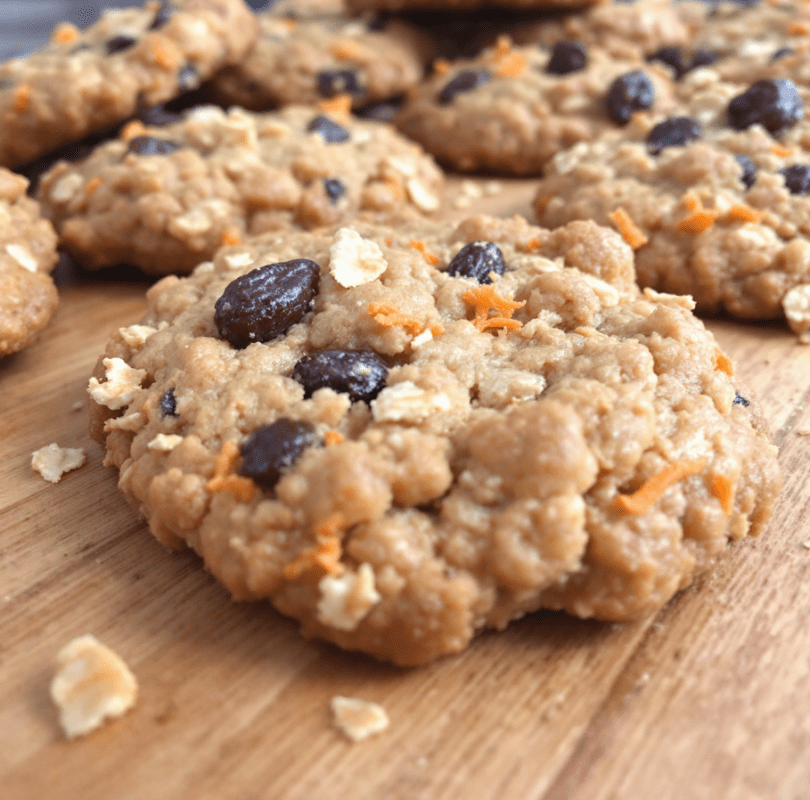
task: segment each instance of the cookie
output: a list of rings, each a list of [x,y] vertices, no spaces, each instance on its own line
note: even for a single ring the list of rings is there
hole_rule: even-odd
[[[0,357],[23,349],[32,343],[54,314],[58,303],[57,291],[50,275],[57,262],[56,235],[50,223],[41,217],[37,203],[26,195],[28,180],[0,167]]]
[[[617,59],[597,48],[588,48],[577,42],[560,42],[550,53],[536,46],[513,47],[506,36],[475,58],[439,63],[432,77],[411,93],[395,122],[399,128],[442,162],[462,171],[488,170],[515,175],[537,175],[555,153],[578,142],[592,140],[605,131],[625,124],[635,112],[654,110],[664,113],[673,106],[671,78],[660,65]]]
[[[56,26],[49,47],[24,58],[13,59],[0,67],[0,165],[19,166],[63,145],[133,116],[136,112],[167,100],[198,85],[220,67],[240,60],[255,41],[258,27],[253,13],[243,0],[172,0],[161,3],[148,1],[144,7],[108,10],[98,21],[83,32],[68,23]]]
[[[482,8],[497,8],[523,10],[534,10],[580,8],[607,0],[346,0],[347,7],[353,12],[372,11],[399,12],[416,10],[421,11],[470,11]]]
[[[246,235],[292,225],[310,228],[363,214],[376,219],[392,220],[437,210],[443,175],[430,157],[387,125],[354,119],[340,99],[329,111],[294,105],[272,113],[256,114],[236,108],[226,112],[212,105],[191,110],[182,121],[162,127],[127,126],[119,139],[103,145],[84,161],[58,164],[40,179],[37,195],[59,234],[61,247],[89,269],[125,262],[153,274],[186,273],[224,244],[238,242]]]
[[[256,45],[242,61],[219,72],[209,86],[217,101],[226,106],[234,104],[253,110],[263,110],[292,103],[311,104],[343,94],[350,95],[354,107],[395,97],[420,81],[435,52],[432,42],[414,26],[392,19],[351,17],[341,10],[307,14],[288,3],[280,3],[259,14],[260,34]]]
[[[772,86],[759,84],[758,102],[730,104],[738,111],[726,112],[739,126],[704,127],[693,118],[682,116],[652,125],[639,119],[621,134],[610,135],[597,142],[578,145],[553,159],[539,185],[534,207],[540,224],[555,227],[576,219],[591,219],[604,224],[614,224],[636,248],[636,268],[640,284],[662,291],[693,295],[701,313],[727,312],[744,319],[769,319],[783,316],[782,298],[794,287],[810,283],[810,155],[805,149],[780,143],[764,125],[789,124],[794,113],[781,117],[773,110],[790,111],[789,104],[759,102]]]
[[[522,220],[476,217],[455,227],[425,220],[395,227],[358,223],[332,231],[276,232],[221,251],[186,278],[166,277],[149,290],[149,310],[140,324],[121,329],[110,342],[90,382],[92,435],[107,446],[107,462],[120,470],[119,486],[161,542],[172,548],[191,546],[237,599],[266,599],[302,624],[304,633],[404,665],[417,664],[463,649],[474,634],[544,606],[616,621],[653,612],[708,565],[730,540],[759,533],[770,515],[779,480],[774,448],[769,444],[755,399],[734,377],[734,367],[682,298],[636,289],[631,250],[618,234],[587,221],[550,232]]]

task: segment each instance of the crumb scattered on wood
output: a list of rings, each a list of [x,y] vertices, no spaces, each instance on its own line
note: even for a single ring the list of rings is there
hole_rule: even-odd
[[[36,471],[46,480],[57,484],[65,473],[81,467],[86,462],[86,451],[82,448],[62,448],[55,442],[32,453],[31,467]]]
[[[358,742],[387,728],[389,724],[389,718],[384,708],[378,704],[360,699],[340,696],[334,696],[331,702],[331,707],[336,725],[354,742]]]

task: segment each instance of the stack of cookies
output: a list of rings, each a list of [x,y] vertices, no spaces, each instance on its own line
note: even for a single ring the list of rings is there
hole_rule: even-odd
[[[192,547],[237,599],[266,599],[301,622],[305,633],[400,664],[418,664],[463,649],[475,634],[544,607],[612,621],[653,613],[709,566],[730,541],[761,532],[772,513],[781,478],[759,404],[693,310],[752,319],[786,318],[799,333],[810,327],[810,143],[803,111],[810,92],[810,10],[801,5],[640,1],[591,5],[545,0],[279,0],[254,10],[239,0],[170,0],[107,13],[86,30],[60,24],[45,50],[0,66],[0,196],[6,205],[0,272],[16,300],[0,312],[0,354],[24,347],[53,313],[57,299],[48,277],[59,249],[88,271],[125,262],[161,279],[148,290],[148,315],[115,333],[89,382],[91,431],[120,473],[120,488],[165,546]],[[510,175],[535,182],[535,221],[476,216],[450,224],[444,170],[477,176]]]

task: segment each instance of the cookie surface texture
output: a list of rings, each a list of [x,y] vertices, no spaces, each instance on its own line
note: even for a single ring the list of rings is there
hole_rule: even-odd
[[[90,382],[92,434],[107,446],[107,463],[118,467],[123,494],[146,515],[152,533],[168,547],[191,546],[237,599],[267,598],[282,612],[301,621],[304,633],[401,664],[415,665],[464,648],[475,634],[542,607],[563,608],[581,616],[620,620],[652,612],[693,579],[732,540],[759,533],[770,515],[779,483],[778,468],[755,401],[685,299],[639,292],[634,281],[632,252],[617,233],[589,223],[575,223],[551,233],[523,221],[475,217],[454,227],[423,220],[395,228],[358,224],[335,231],[273,233],[222,251],[187,278],[166,277],[149,291],[150,309],[141,324],[120,330],[107,347]]]
[[[37,192],[45,214],[56,224],[62,247],[88,269],[119,263],[132,264],[152,274],[187,273],[224,244],[241,242],[245,235],[290,226],[309,228],[340,221],[359,213],[389,220],[436,211],[444,176],[425,151],[384,124],[356,120],[345,111],[327,112],[305,106],[289,106],[277,112],[258,114],[234,108],[226,112],[212,105],[193,109],[183,121],[162,127],[128,126],[118,139],[104,144],[82,162],[60,162],[41,178]]]
[[[259,14],[260,32],[257,43],[240,63],[219,72],[209,85],[217,101],[224,105],[236,104],[248,109],[263,110],[292,103],[311,104],[345,93],[350,96],[354,107],[394,97],[420,82],[435,49],[430,39],[413,26],[394,19],[379,20],[368,15],[360,18],[351,17],[341,10],[300,10],[290,3],[277,3],[270,9]]]
[[[482,170],[522,176],[542,174],[543,166],[554,154],[581,141],[591,141],[604,132],[625,124],[633,113],[664,112],[672,107],[672,79],[660,65],[615,58],[601,49],[584,47],[572,56],[569,52],[560,56],[536,46],[512,46],[508,37],[504,37],[473,59],[461,59],[450,64],[440,61],[431,77],[410,94],[395,123],[407,135],[420,142],[438,160],[462,171]],[[616,81],[633,83],[623,103],[612,98],[620,88]]]
[[[58,147],[124,120],[149,107],[168,100],[197,86],[222,66],[239,61],[255,41],[259,29],[254,14],[242,0],[174,0],[170,2],[148,2],[141,8],[111,9],[84,32],[67,23],[57,26],[48,47],[27,57],[14,59],[0,66],[0,165],[15,166],[24,164]]]
[[[38,203],[26,196],[27,180],[0,167],[0,357],[23,349],[33,342],[55,312],[58,302],[57,292],[50,274],[57,262],[56,235],[51,224],[40,216]]]

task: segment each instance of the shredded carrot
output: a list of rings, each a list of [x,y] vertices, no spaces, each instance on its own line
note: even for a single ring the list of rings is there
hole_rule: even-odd
[[[411,239],[408,246],[414,249],[421,253],[427,263],[433,266],[440,264],[440,259],[434,254],[427,249],[424,241]]]
[[[779,143],[775,143],[775,144],[771,146],[771,150],[772,154],[778,157],[786,158],[792,156],[794,152],[792,148],[786,146]]]
[[[492,57],[494,61],[499,61],[511,53],[512,45],[512,39],[507,35],[500,35],[497,39],[494,51],[493,50]]]
[[[403,314],[390,304],[374,302],[368,305],[367,311],[381,327],[387,328],[398,326],[402,326],[406,332],[412,335],[416,335],[422,331],[424,327],[421,321]]]
[[[620,207],[607,216],[615,226],[630,247],[635,250],[647,243],[648,239],[624,208]]]
[[[229,440],[224,443],[215,463],[214,476],[206,483],[206,489],[212,493],[227,491],[244,502],[251,502],[255,495],[255,484],[248,478],[231,473],[239,455],[239,450],[235,442]]]
[[[734,366],[732,361],[723,352],[718,349],[715,355],[715,359],[716,369],[725,373],[730,377],[733,377],[734,373]]]
[[[339,512],[333,512],[315,526],[316,543],[314,547],[306,551],[284,567],[284,576],[289,580],[295,580],[303,574],[312,570],[321,570],[328,574],[340,574],[343,570],[343,566],[340,562],[342,548],[339,534],[346,526],[345,517]]]
[[[639,489],[628,495],[618,494],[614,503],[614,509],[618,512],[635,515],[648,512],[666,490],[684,478],[701,471],[708,462],[708,458],[704,458],[695,460],[678,460],[669,464],[657,474],[647,479]]]
[[[542,245],[538,238],[532,238],[525,243],[522,248],[527,252],[531,252],[536,251],[541,249]],[[550,197],[543,198],[547,204]]]
[[[318,105],[319,109],[341,123],[349,120],[352,103],[352,99],[349,94],[341,93],[330,99],[321,101]]]
[[[721,475],[713,474],[710,479],[710,490],[713,496],[719,499],[723,511],[727,516],[733,508],[733,483],[726,477]]]
[[[366,57],[368,53],[367,49],[358,42],[351,39],[341,39],[332,42],[329,49],[334,57],[339,60],[346,60],[361,61]]]
[[[346,521],[344,516],[339,510],[331,513],[315,526],[316,539],[337,537],[341,530],[346,527]]]
[[[19,113],[23,113],[28,107],[30,99],[30,89],[26,86],[20,86],[16,93],[14,107],[15,112]]]
[[[695,235],[702,233],[713,225],[718,216],[718,211],[711,209],[705,209],[701,208],[693,211],[690,216],[679,221],[676,226],[679,231],[690,234]]]
[[[728,220],[734,222],[759,222],[764,214],[760,211],[744,204],[735,204],[730,207],[726,215]]]
[[[75,25],[67,22],[63,22],[56,26],[53,31],[51,37],[51,41],[55,43],[62,43],[64,44],[73,42],[78,38],[79,32]]]
[[[86,196],[91,196],[98,188],[101,185],[102,181],[100,177],[96,176],[87,183],[84,190]]]
[[[524,305],[526,301],[518,302],[506,299],[499,295],[491,284],[482,284],[465,292],[462,299],[474,308],[473,324],[482,331],[492,328],[500,328],[511,330],[521,327],[522,323],[516,320],[511,319],[513,312]],[[488,316],[491,309],[496,311],[496,315],[492,317]]]
[[[684,205],[689,212],[693,212],[701,208],[701,203],[699,198],[691,191],[685,194],[682,201]]]
[[[390,176],[384,177],[384,183],[395,199],[404,199],[406,195],[406,190],[398,180]]]
[[[527,60],[525,56],[519,53],[508,53],[500,62],[496,74],[502,77],[510,77],[514,78],[519,77],[525,73],[527,66]]]
[[[810,27],[807,23],[799,22],[793,22],[788,25],[787,31],[789,35],[806,35],[810,33]]]
[[[325,433],[324,442],[327,447],[330,446],[342,443],[344,439],[343,435],[339,432],[335,430],[330,430]]]
[[[442,58],[438,58],[433,62],[432,66],[434,73],[438,74],[443,75],[449,72],[451,66],[449,60]]]
[[[153,49],[153,56],[155,64],[165,71],[171,71],[176,68],[178,61],[178,54],[170,52],[166,47],[158,42],[156,42]]]
[[[222,232],[220,239],[221,246],[226,246],[237,245],[241,243],[242,239],[240,232],[233,228],[228,228]]]
[[[144,134],[146,129],[143,123],[138,120],[133,120],[125,125],[121,130],[118,136],[125,141],[129,141],[136,137]]]

